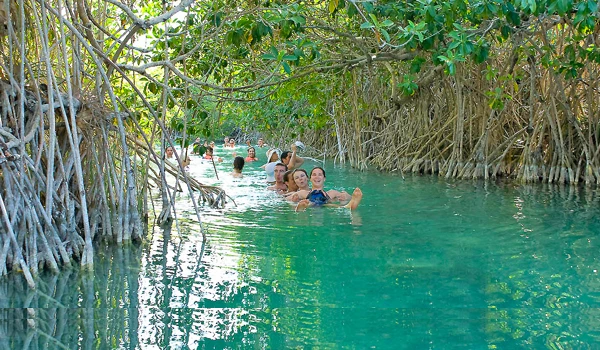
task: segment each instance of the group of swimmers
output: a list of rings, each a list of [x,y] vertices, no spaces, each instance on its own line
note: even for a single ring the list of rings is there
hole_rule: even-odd
[[[289,170],[286,164],[280,162],[276,164],[274,169],[275,183],[267,188],[273,190],[282,195],[286,200],[297,204],[296,211],[302,211],[309,207],[318,206],[343,207],[355,210],[362,199],[362,191],[357,186],[351,195],[344,191],[330,190],[324,190],[324,185],[326,177],[324,168],[318,166],[313,168],[308,174],[305,169],[299,168]],[[309,185],[309,181],[312,186]]]
[[[324,206],[343,207],[355,210],[362,199],[362,192],[360,188],[356,188],[351,195],[344,191],[328,190],[324,191],[325,171],[322,167],[314,167],[309,174],[303,169],[299,167],[304,164],[304,159],[297,154],[298,144],[293,144],[290,151],[281,152],[279,149],[270,149],[267,153],[267,163],[262,167],[266,170],[267,182],[271,185],[267,189],[275,191],[280,194],[287,200],[291,202],[297,203],[296,211],[300,211],[312,206]],[[312,188],[308,185],[310,181]]]
[[[290,151],[282,151],[276,148],[269,148],[267,152],[267,163],[261,166],[266,172],[268,186],[267,189],[275,191],[288,201],[296,204],[296,211],[301,211],[313,206],[321,206],[342,207],[355,210],[362,199],[362,191],[356,187],[351,195],[344,191],[330,190],[324,191],[325,171],[322,167],[314,167],[309,173],[301,167],[305,160],[297,154],[298,144],[293,144]],[[234,154],[232,177],[237,178],[243,178],[243,169],[246,162],[253,162],[259,160],[256,155],[256,148],[268,148],[262,138],[259,138],[256,147],[252,146],[249,140],[245,143],[248,145],[246,158]],[[201,158],[222,162],[223,158],[214,156],[214,141],[204,145],[205,151]],[[235,148],[235,139],[225,137],[223,148]],[[174,153],[172,147],[167,147],[166,152],[166,158],[172,158]],[[198,138],[194,144],[200,140]]]

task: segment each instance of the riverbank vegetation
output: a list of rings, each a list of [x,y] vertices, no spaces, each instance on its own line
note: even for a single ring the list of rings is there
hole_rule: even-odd
[[[215,138],[235,126],[248,134],[261,133],[280,145],[300,137],[317,154],[336,158],[360,169],[374,167],[389,171],[436,173],[447,177],[476,178],[512,177],[519,181],[593,185],[600,182],[600,143],[598,72],[600,60],[597,1],[541,0],[467,2],[463,0],[406,2],[333,0],[298,2],[274,1],[148,2],[137,4],[115,1],[3,0],[0,12],[0,142],[0,195],[2,233],[0,237],[0,275],[11,269],[22,269],[31,286],[39,267],[45,266],[57,272],[59,265],[70,265],[73,257],[84,266],[93,264],[92,241],[100,239],[121,243],[142,238],[151,190],[160,188],[164,210],[156,216],[161,223],[170,222],[174,195],[165,182],[165,163],[160,154],[167,145],[183,145],[197,137]],[[222,205],[224,196],[219,190],[188,179],[181,168],[181,182],[211,204]]]

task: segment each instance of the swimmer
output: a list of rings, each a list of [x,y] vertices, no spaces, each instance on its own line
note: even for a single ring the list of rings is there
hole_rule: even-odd
[[[174,148],[172,146],[168,146],[165,151],[165,160],[176,166],[177,163],[176,160]],[[186,151],[185,158],[186,159],[180,159],[182,164],[182,167],[187,167],[190,163],[191,161]]]
[[[170,147],[167,147],[165,151],[166,159],[173,159],[174,157],[174,151],[173,147],[169,146]]]
[[[286,199],[293,202],[299,202],[300,200],[305,199],[307,195],[310,191],[308,175],[305,169],[295,169],[292,173],[292,177],[293,181],[297,188],[295,192],[289,191],[286,195]]]
[[[281,163],[277,163],[274,168],[275,184],[272,186],[270,186],[266,189],[276,191],[279,193],[283,193],[287,191],[287,185],[284,183],[283,178],[284,173],[287,171],[287,167],[285,164]]]
[[[233,178],[242,178],[243,176],[242,171],[245,163],[243,158],[238,156],[235,158],[233,162],[233,170],[231,174]]]
[[[341,206],[355,210],[362,199],[362,191],[358,188],[355,189],[352,196],[344,191],[330,190],[325,192],[323,188],[326,177],[324,168],[316,167],[310,171],[310,180],[312,184],[312,191],[300,190],[295,195],[300,198],[304,198],[298,204],[295,211],[303,210],[310,206],[319,206],[324,205],[340,207]],[[336,201],[348,203],[343,205],[332,203]]]
[[[286,194],[289,194],[298,191],[298,187],[295,182],[293,176],[294,170],[287,170],[283,175],[283,181],[286,185],[287,186],[287,190]]]
[[[265,169],[267,177],[267,183],[274,184],[275,182],[274,170],[276,165],[280,163],[279,158],[280,150],[278,149],[270,149],[267,153],[267,163],[262,166],[261,167]]]
[[[267,146],[267,144],[265,143],[263,138],[259,138],[258,141],[257,147],[262,148]]]
[[[349,209],[353,211],[357,209],[362,199],[363,195],[362,191],[357,186],[354,190],[350,200],[346,205],[341,206],[329,204],[325,204],[328,206],[335,206]],[[300,201],[296,207],[295,211],[302,211],[311,206],[317,206],[319,205],[309,199],[305,199]]]
[[[248,156],[245,159],[246,162],[249,162],[258,161],[258,159],[256,156],[256,152],[254,147],[250,146],[247,151],[248,152]]]
[[[209,147],[206,148],[206,151],[202,158],[202,159],[213,160],[213,159],[217,161],[217,162],[221,162],[223,161],[221,157],[218,157],[214,156],[213,152],[213,148],[209,146]]]
[[[304,159],[297,155],[297,146],[293,143],[291,147],[292,151],[290,152],[291,151],[286,151],[281,154],[281,161],[288,166],[288,169],[294,169],[298,168],[304,163]]]

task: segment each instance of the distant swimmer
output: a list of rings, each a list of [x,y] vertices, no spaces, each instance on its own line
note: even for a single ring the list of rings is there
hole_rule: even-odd
[[[176,167],[177,163],[174,148],[170,146],[168,146],[165,151],[165,160],[169,162]],[[180,160],[182,164],[182,167],[186,167],[190,164],[191,160],[190,159],[186,151],[186,153],[183,157],[185,158]]]
[[[239,156],[236,156],[233,162],[233,170],[231,174],[233,178],[242,178],[243,176],[242,171],[245,163],[243,158]]]
[[[258,160],[258,158],[256,156],[256,151],[254,147],[250,146],[247,151],[248,155],[245,160],[247,162],[259,161]]]
[[[263,138],[259,138],[258,140],[257,147],[261,148],[266,147],[267,147],[269,146],[265,143]]]
[[[218,157],[214,156],[213,152],[213,148],[209,146],[209,147],[206,148],[206,151],[202,158],[203,159],[210,160],[214,160],[218,162],[222,162],[223,161],[221,157]]]

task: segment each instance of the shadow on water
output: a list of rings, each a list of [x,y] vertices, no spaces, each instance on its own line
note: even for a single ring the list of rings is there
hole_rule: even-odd
[[[166,230],[154,226],[142,246],[100,248],[93,275],[73,269],[57,275],[40,275],[40,289],[31,292],[18,275],[0,282],[0,301],[3,312],[0,341],[1,348],[100,348],[311,348],[525,348],[593,348],[600,340],[597,310],[600,303],[599,257],[600,231],[598,190],[573,187],[447,180],[436,176],[399,176],[374,172],[360,172],[327,164],[327,188],[350,190],[359,185],[366,195],[357,212],[322,207],[297,213],[273,193],[265,191],[259,164],[247,164],[244,180],[228,178],[229,162],[218,164],[219,182],[210,174],[214,170],[199,163],[190,172],[207,183],[222,186],[235,201],[223,209],[203,208],[202,221],[209,238],[205,246],[187,194],[177,195],[178,225]]]

